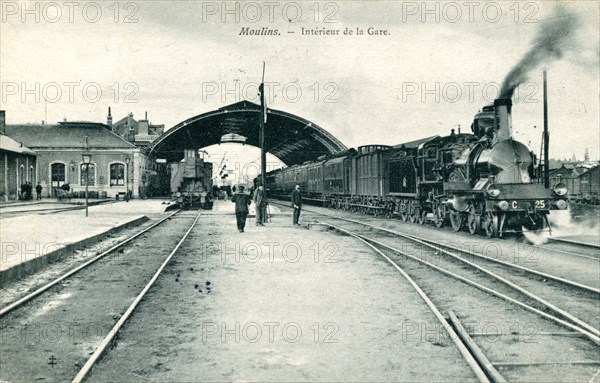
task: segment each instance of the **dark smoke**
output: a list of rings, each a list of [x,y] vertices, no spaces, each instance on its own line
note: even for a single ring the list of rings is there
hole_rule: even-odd
[[[567,50],[574,47],[574,42],[570,39],[578,23],[578,21],[575,14],[566,10],[564,7],[558,6],[555,13],[550,18],[541,25],[532,47],[504,79],[501,89],[500,98],[512,98],[514,89],[527,80],[530,72],[543,64],[562,58]]]

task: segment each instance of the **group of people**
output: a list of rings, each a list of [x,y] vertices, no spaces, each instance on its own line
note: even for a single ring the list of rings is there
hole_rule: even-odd
[[[267,211],[268,203],[266,194],[262,184],[258,183],[253,195],[244,193],[244,186],[240,185],[235,192],[231,199],[234,204],[235,202],[235,210],[238,232],[243,233],[245,228],[246,220],[249,210],[248,208],[252,201],[254,201],[256,208],[256,226],[264,226],[267,220]],[[300,186],[296,185],[291,196],[292,205],[294,209],[293,218],[293,225],[298,227],[300,214],[302,204],[302,196],[300,192]]]
[[[25,183],[21,185],[21,199],[24,200],[30,200],[34,197],[32,195],[33,187],[31,183],[32,182],[25,182]],[[41,200],[42,187],[39,181],[35,189],[36,191],[37,196],[36,200]]]

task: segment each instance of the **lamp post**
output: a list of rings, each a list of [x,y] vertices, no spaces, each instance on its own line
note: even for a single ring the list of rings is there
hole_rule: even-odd
[[[82,155],[83,159],[83,162],[86,166],[85,190],[85,216],[88,217],[88,194],[89,174],[89,165],[91,162],[91,154],[84,154]]]
[[[131,163],[131,158],[128,156],[127,155],[125,159],[126,165],[126,171],[125,175],[126,179],[126,200],[129,200],[129,170],[128,172],[130,161]]]

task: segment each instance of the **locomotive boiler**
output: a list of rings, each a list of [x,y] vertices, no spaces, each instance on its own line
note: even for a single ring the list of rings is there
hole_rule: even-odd
[[[547,215],[553,209],[566,209],[566,186],[559,181],[551,188],[546,188],[536,177],[536,157],[525,145],[512,139],[511,99],[496,99],[493,105],[486,106],[474,117],[471,134],[451,132],[449,136],[436,136],[392,146],[369,145],[317,161],[278,170],[267,174],[267,188],[272,195],[285,197],[296,184],[301,184],[309,201],[331,207],[399,217],[403,220],[423,224],[432,220],[440,228],[448,223],[455,232],[466,227],[472,234],[483,233],[495,238],[509,232],[549,229]]]

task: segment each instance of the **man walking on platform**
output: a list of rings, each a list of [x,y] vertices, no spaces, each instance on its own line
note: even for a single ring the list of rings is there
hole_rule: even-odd
[[[245,225],[248,212],[248,207],[252,201],[251,196],[244,193],[244,187],[239,185],[238,192],[234,194],[231,200],[235,203],[235,211],[238,231],[241,233],[244,232]]]
[[[254,192],[253,200],[255,204],[256,210],[256,226],[263,226],[266,221],[266,213],[267,201],[265,192],[262,184],[258,182],[257,188]]]
[[[301,210],[302,204],[302,197],[300,191],[300,185],[296,185],[294,190],[292,191],[291,198],[292,204],[294,208],[293,217],[293,225],[299,225],[299,218]]]

